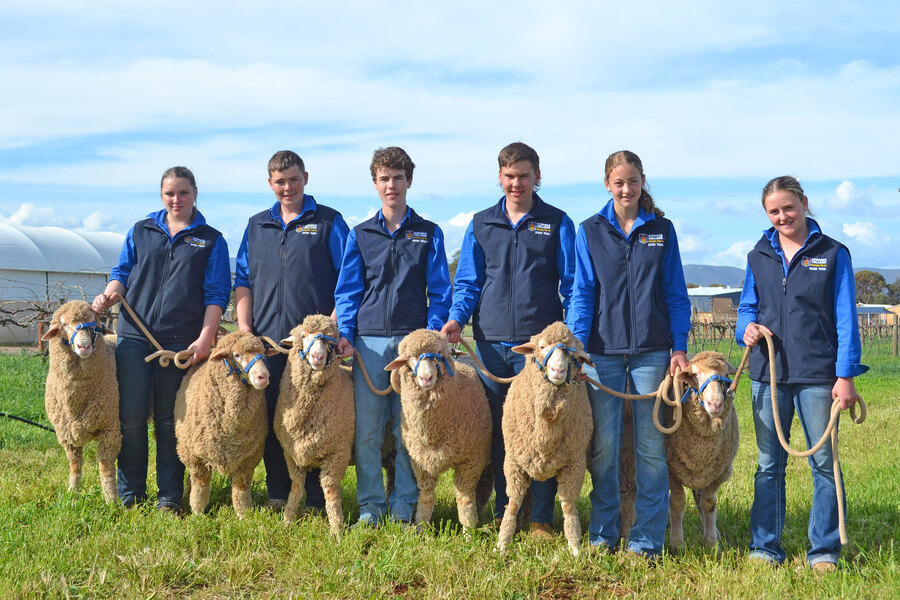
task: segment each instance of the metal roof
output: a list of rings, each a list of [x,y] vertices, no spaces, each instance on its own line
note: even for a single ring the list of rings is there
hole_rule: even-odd
[[[41,227],[18,226],[0,223],[0,269],[60,272],[87,272],[108,273],[117,263],[125,237],[119,233],[76,231],[55,226]]]

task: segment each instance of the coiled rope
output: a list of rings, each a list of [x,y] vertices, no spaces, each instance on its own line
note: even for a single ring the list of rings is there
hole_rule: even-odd
[[[775,353],[771,335],[766,330],[759,328],[768,345],[768,353],[770,381],[770,393],[776,432],[780,443],[783,448],[789,455],[799,458],[808,457],[816,452],[825,444],[826,440],[830,438],[832,445],[833,471],[835,482],[838,509],[839,527],[839,533],[842,544],[846,544],[848,540],[846,529],[842,482],[840,475],[840,465],[838,447],[838,417],[841,411],[840,401],[836,399],[832,402],[830,419],[820,440],[806,451],[798,451],[791,448],[784,436],[780,418],[777,400],[777,377],[775,363]],[[857,394],[856,401],[859,405],[860,413],[858,418],[855,409],[856,404],[851,405],[850,412],[852,421],[857,424],[863,423],[867,415],[867,408],[861,396]],[[751,349],[748,345],[745,351],[730,390],[735,390],[742,371],[747,363]]]
[[[147,329],[144,325],[142,321],[129,305],[124,296],[120,294],[119,299],[138,327],[151,343],[158,350],[145,358],[145,362],[150,362],[158,357],[159,363],[162,367],[167,367],[173,359],[176,366],[180,369],[186,369],[190,367],[194,354],[192,350],[184,350],[177,352],[163,349],[162,347]]]

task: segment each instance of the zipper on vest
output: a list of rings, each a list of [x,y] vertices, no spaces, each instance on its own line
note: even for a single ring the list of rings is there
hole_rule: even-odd
[[[626,237],[626,250],[625,254],[626,264],[626,275],[627,279],[626,292],[629,296],[630,320],[629,326],[630,332],[630,336],[629,345],[631,354],[637,354],[636,341],[637,336],[636,329],[636,314],[634,294],[634,281],[632,264],[632,245]]]
[[[515,341],[514,333],[514,323],[517,317],[514,313],[514,297],[517,292],[516,279],[516,273],[518,272],[517,255],[518,237],[519,229],[513,229],[513,239],[512,266],[510,274],[510,287],[507,300],[508,304],[507,316],[508,328],[508,335],[507,340],[511,341]]]
[[[158,336],[161,323],[161,315],[160,304],[163,300],[168,283],[168,274],[172,263],[174,259],[174,245],[175,239],[169,241],[163,273],[161,279],[161,286],[155,300],[153,309],[155,314],[154,326]]]
[[[282,237],[279,250],[280,252],[280,282],[286,282],[286,256],[285,245],[288,232],[287,226],[282,231]],[[278,299],[279,304],[277,314],[281,315],[283,320],[288,320],[285,309],[285,285],[283,284],[278,286],[279,290]],[[286,331],[290,331],[296,324],[284,323],[283,321],[283,326],[287,325]]]
[[[391,235],[390,256],[390,261],[392,270],[391,277],[391,287],[394,297],[399,297],[396,288],[398,279],[397,274],[396,245],[396,234],[399,233],[399,227],[395,235]],[[389,336],[393,335],[392,329],[392,325],[390,317],[390,304],[391,299],[389,295],[385,300],[384,305],[385,312],[384,313],[385,322],[384,323],[385,335]]]

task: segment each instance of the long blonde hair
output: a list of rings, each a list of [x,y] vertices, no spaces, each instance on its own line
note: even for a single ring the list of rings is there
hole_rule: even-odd
[[[612,153],[607,159],[605,165],[605,176],[604,181],[608,183],[611,171],[617,167],[624,164],[630,165],[638,170],[643,180],[645,180],[642,163],[637,154],[627,150],[623,150]],[[653,214],[657,217],[663,217],[665,213],[656,206],[652,197],[646,188],[646,183],[644,182],[639,200],[639,206],[647,213]]]

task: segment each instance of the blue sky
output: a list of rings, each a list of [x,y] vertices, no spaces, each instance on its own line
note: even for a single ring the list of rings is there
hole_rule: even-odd
[[[418,164],[408,202],[444,228],[449,252],[458,247],[471,214],[499,200],[496,155],[505,144],[521,139],[542,156],[542,197],[566,210],[577,223],[598,211],[608,197],[602,183],[604,159],[613,151],[626,148],[641,155],[653,196],[676,225],[684,262],[743,267],[746,253],[768,224],[760,204],[759,191],[771,177],[789,173],[801,179],[823,231],[849,245],[855,266],[900,268],[900,4],[893,2],[754,2],[752,7],[720,2],[560,2],[550,9],[547,2],[388,2],[296,3],[70,2],[50,1],[34,4],[4,2],[0,15],[0,222],[122,232],[159,205],[158,178],[167,167],[184,163],[197,175],[200,206],[210,223],[223,231],[234,255],[248,217],[275,201],[266,183],[266,161],[278,149],[293,149],[303,156],[311,176],[306,192],[340,210],[352,225],[380,206],[367,169],[374,148],[400,144]]]

